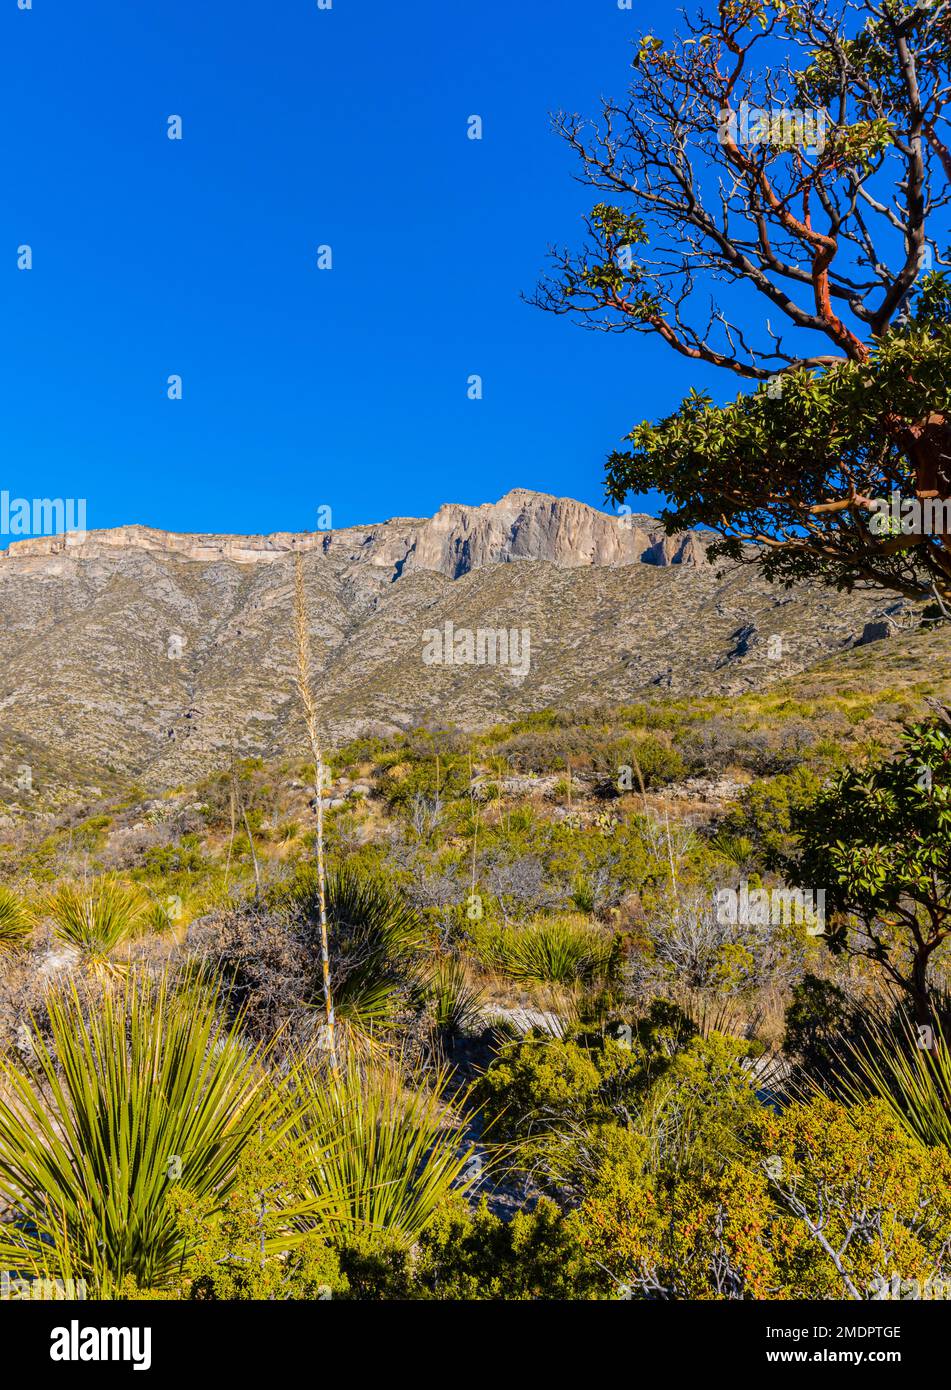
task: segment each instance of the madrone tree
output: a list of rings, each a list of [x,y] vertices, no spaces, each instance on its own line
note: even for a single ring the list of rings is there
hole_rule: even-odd
[[[951,0],[722,0],[671,39],[641,37],[625,97],[603,101],[598,120],[560,113],[553,124],[580,161],[579,180],[601,195],[586,220],[587,238],[578,252],[558,251],[532,302],[601,331],[650,333],[689,361],[714,365],[748,385],[727,405],[693,389],[671,417],[637,425],[607,464],[608,496],[615,501],[656,488],[669,499],[662,517],[671,531],[700,525],[717,533],[709,554],[755,565],[783,582],[813,576],[842,588],[879,585],[912,598],[951,598],[951,451],[951,294],[949,237]]]
[[[930,1029],[934,1021],[931,988],[936,956],[951,934],[951,719],[945,713],[943,719],[906,726],[901,749],[890,759],[844,770],[792,815],[799,838],[799,853],[787,867],[790,878],[826,887],[828,912],[833,925],[830,946],[876,961],[905,1000],[916,1023]]]

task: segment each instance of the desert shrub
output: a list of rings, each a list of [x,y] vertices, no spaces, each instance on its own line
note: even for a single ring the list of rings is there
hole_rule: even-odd
[[[908,1133],[885,1103],[876,1101],[846,1106],[820,1096],[807,1104],[794,1105],[780,1115],[766,1112],[758,1153],[764,1158],[772,1199],[783,1215],[782,1226],[787,1231],[797,1222],[812,1252],[801,1286],[804,1297],[868,1297],[876,1279],[900,1270],[904,1278],[946,1277],[951,1270],[951,1154],[942,1146],[926,1147]],[[836,1272],[827,1249],[841,1251],[842,1272]]]
[[[386,769],[377,784],[377,793],[392,811],[408,811],[420,797],[433,803],[438,799],[443,802],[469,795],[470,785],[468,760],[460,757],[439,760],[438,767],[435,758],[413,762],[402,762]]]
[[[842,1069],[841,1056],[843,1040],[853,1033],[854,1006],[840,986],[808,972],[794,985],[791,998],[785,1012],[784,1052],[802,1076],[820,1084],[830,1082]]]
[[[577,1107],[583,1110],[594,1103],[603,1079],[602,1059],[576,1042],[544,1038],[527,1038],[507,1044],[479,1081],[474,1094],[481,1107],[494,1139],[498,1141],[522,1138],[536,1129],[546,1127],[549,1118]]]
[[[629,957],[627,971],[631,990],[643,997],[669,992],[695,991],[718,999],[748,997],[760,988],[789,986],[803,974],[810,949],[804,927],[794,922],[762,924],[720,919],[709,891],[703,895],[682,892],[650,913],[641,927],[641,949]]]
[[[723,819],[722,828],[725,833],[743,836],[753,843],[763,868],[771,870],[780,869],[786,862],[796,842],[792,817],[797,807],[805,804],[815,796],[821,784],[818,774],[808,767],[802,767],[793,772],[754,782],[743,790],[736,804]]]
[[[718,1173],[690,1171],[680,1175],[651,1172],[643,1160],[644,1139],[634,1143],[620,1132],[607,1136],[600,1169],[586,1196],[569,1221],[594,1262],[605,1271],[619,1297],[677,1299],[769,1297],[777,1281],[768,1241],[770,1214],[765,1176],[739,1162]]]
[[[372,1234],[350,1239],[340,1248],[340,1268],[350,1287],[346,1297],[362,1300],[502,1300],[573,1299],[611,1296],[610,1282],[588,1257],[578,1229],[567,1222],[557,1206],[542,1197],[532,1210],[521,1210],[508,1222],[491,1213],[483,1202],[474,1212],[455,1195],[443,1203],[410,1249],[403,1243]]]
[[[649,1087],[634,1122],[635,1131],[645,1137],[644,1164],[655,1170],[682,1171],[688,1169],[720,1169],[729,1156],[741,1153],[743,1138],[760,1118],[760,1107],[748,1066],[752,1050],[746,1041],[716,1034],[692,1038]]]
[[[260,1040],[283,1028],[287,1041],[305,1042],[318,1031],[324,990],[319,935],[319,902],[315,869],[310,863],[299,865],[292,878],[270,889],[263,904],[246,903],[231,910],[214,913],[190,934],[189,950],[217,961],[226,980],[232,1008],[241,1007],[247,1028]],[[327,874],[326,907],[329,929],[330,967],[335,1009],[341,1020],[363,1030],[391,1024],[408,1008],[415,1008],[424,925],[418,913],[380,874],[349,867]]]
[[[104,869],[111,871],[129,870],[144,865],[147,852],[165,847],[174,840],[175,832],[171,826],[163,822],[152,824],[138,824],[116,827],[108,845],[104,847],[99,857],[99,862]]]
[[[530,1175],[545,1190],[567,1191],[581,1189],[603,1128],[627,1122],[638,1099],[645,1091],[652,1063],[636,1037],[631,1047],[602,1036],[565,1039],[525,1038],[506,1044],[474,1088],[474,1099],[480,1106],[491,1142],[502,1146],[504,1160],[516,1171]]]
[[[167,875],[175,873],[193,873],[202,871],[206,866],[201,839],[195,832],[184,835],[177,843],[169,843],[146,849],[142,857],[143,866],[150,874]]]
[[[807,1105],[794,1105],[779,1116],[764,1110],[739,1155],[718,1168],[652,1171],[640,1151],[618,1134],[607,1146],[601,1168],[577,1211],[569,1218],[593,1257],[630,1296],[673,1299],[870,1298],[897,1267],[906,1278],[926,1279],[948,1273],[951,1229],[950,1160],[946,1151],[926,1149],[907,1136],[881,1103],[849,1108],[820,1097]]]
[[[514,852],[515,844],[496,841],[488,846],[481,867],[481,876],[504,918],[525,916],[560,905],[563,898],[538,854],[522,854]]]
[[[179,1233],[191,1256],[184,1270],[184,1291],[189,1298],[202,1301],[283,1300],[331,1299],[347,1294],[348,1282],[340,1272],[339,1257],[323,1228],[299,1228],[300,1193],[307,1191],[311,1171],[304,1149],[288,1143],[273,1145],[255,1137],[247,1144],[224,1191],[198,1194],[186,1187],[173,1187],[167,1197]]]
[[[635,774],[635,785],[639,788],[637,773],[638,767],[647,791],[680,780],[686,774],[686,766],[682,757],[676,748],[653,735],[648,735],[636,741],[629,749],[635,762],[630,762]]]
[[[592,1265],[574,1231],[555,1204],[542,1197],[532,1211],[519,1211],[508,1223],[501,1220],[482,1205],[474,1214],[458,1203],[447,1203],[421,1238],[413,1261],[410,1297],[434,1299],[499,1300],[575,1299],[595,1296],[605,1282],[599,1271]]]
[[[258,825],[272,791],[266,780],[264,764],[260,757],[237,760],[234,766],[234,780],[241,805],[245,808],[253,829]],[[232,772],[229,768],[203,779],[196,788],[197,799],[204,807],[204,818],[208,825],[221,830],[230,826],[233,800]],[[240,823],[240,810],[237,817]]]
[[[590,760],[596,794],[606,798],[632,792],[649,791],[682,779],[687,771],[687,765],[680,753],[669,741],[652,734],[646,734],[636,738],[622,738],[597,747],[593,752]]]
[[[376,763],[387,746],[384,740],[376,737],[363,737],[352,740],[330,755],[330,765],[343,771],[349,773],[368,763]]]
[[[742,1136],[757,1124],[761,1111],[748,1066],[751,1048],[747,1042],[714,1034],[702,1038],[678,1009],[656,1000],[645,1018],[598,1034],[579,1031],[571,1039],[531,1038],[506,1044],[474,1089],[493,1142],[503,1144],[513,1165],[555,1190],[583,1192],[598,1169],[600,1156],[618,1143],[617,1130],[637,1152],[639,1165],[652,1171],[719,1168],[741,1147]]]

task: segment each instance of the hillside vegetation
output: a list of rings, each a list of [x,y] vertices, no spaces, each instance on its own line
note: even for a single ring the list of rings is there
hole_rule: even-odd
[[[837,918],[725,922],[713,906],[723,889],[783,891],[794,883],[798,810],[848,767],[882,768],[901,755],[904,722],[930,714],[926,701],[942,684],[886,643],[891,667],[854,653],[852,689],[818,669],[775,691],[735,699],[663,699],[590,713],[549,710],[475,733],[433,728],[350,742],[330,751],[323,795],[328,933],[337,1036],[329,1049],[323,1013],[313,764],[242,758],[195,784],[162,790],[130,786],[67,814],[12,816],[0,850],[0,1182],[4,1257],[39,1277],[84,1279],[103,1296],[186,1298],[864,1297],[900,1254],[903,1277],[944,1277],[950,1227],[944,947],[929,962],[935,1033],[930,1051],[917,1046],[915,1013],[879,962],[852,951]],[[132,1124],[149,1137],[131,1167]]]

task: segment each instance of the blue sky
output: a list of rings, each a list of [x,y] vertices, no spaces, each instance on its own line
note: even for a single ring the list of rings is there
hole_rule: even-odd
[[[674,5],[646,0],[623,12],[614,0],[338,0],[325,12],[312,0],[126,0],[37,0],[24,12],[8,0],[0,24],[4,142],[4,304],[0,396],[5,435],[0,486],[15,496],[86,497],[90,528],[137,522],[183,531],[257,532],[314,528],[319,506],[331,506],[334,526],[434,511],[443,501],[484,502],[520,485],[603,504],[603,458],[635,422],[672,409],[690,385],[712,384],[713,378],[644,337],[595,335],[519,302],[541,273],[550,242],[577,243],[591,194],[573,180],[570,153],[549,131],[548,112],[558,107],[594,113],[600,93],[622,93],[637,31],[671,24]],[[33,247],[33,270],[17,270],[16,247]],[[484,400],[467,400],[467,378],[482,375]],[[330,244],[334,269],[316,269],[317,246]],[[168,375],[183,377],[183,400],[167,399]],[[472,113],[485,122],[482,142],[466,139]],[[182,116],[183,140],[167,139],[167,119]]]

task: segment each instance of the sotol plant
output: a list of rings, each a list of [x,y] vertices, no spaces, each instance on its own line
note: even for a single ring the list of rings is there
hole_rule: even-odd
[[[26,905],[13,891],[5,887],[0,887],[0,956],[18,949],[25,944],[29,937],[33,926],[33,917]]]
[[[322,934],[328,924],[333,936],[334,1001],[336,1013],[354,1027],[367,1031],[392,1021],[398,1005],[401,985],[408,984],[415,970],[414,954],[422,939],[422,926],[419,916],[385,880],[345,868],[328,876],[323,886],[313,872],[300,875],[292,897],[307,922]]]
[[[107,876],[86,884],[63,883],[49,895],[44,904],[44,911],[53,923],[55,940],[78,951],[83,963],[101,974],[118,974],[123,968],[114,955],[117,949],[128,942],[145,923],[149,904],[139,890]]]
[[[846,1096],[851,1102],[860,1103],[870,1094],[884,1101],[903,1128],[928,1147],[939,1146],[951,1150],[951,1049],[939,1022],[913,1027],[907,1022],[898,1025],[898,1032],[883,1019],[873,1019],[868,1026],[867,1036],[856,1045],[845,1044],[845,1061],[850,1074],[845,1083]]]
[[[85,1009],[75,987],[52,991],[48,997],[49,1041],[36,1034],[30,1063],[0,1057],[0,1195],[19,1218],[0,1227],[0,1265],[46,1277],[83,1277],[92,1288],[106,1293],[130,1277],[141,1287],[168,1287],[187,1267],[190,1251],[166,1198],[173,1187],[223,1202],[246,1144],[263,1134],[278,1144],[292,1122],[285,1097],[266,1071],[266,1055],[249,1049],[236,1029],[219,1021],[213,991],[191,979],[175,990],[166,976],[156,981],[131,977],[110,983],[94,1010]]]
[[[434,1027],[441,1037],[448,1038],[460,1036],[478,1025],[486,998],[484,991],[473,983],[465,961],[455,954],[436,957],[429,971],[426,981],[426,993],[432,1005]]]
[[[351,1054],[337,1072],[301,1071],[297,1087],[303,1110],[303,1135],[313,1157],[314,1189],[321,1211],[321,1224],[326,1223],[337,1241],[377,1233],[411,1242],[421,1233],[455,1187],[462,1188],[473,1155],[445,1102],[448,1074],[438,1070],[425,1088],[407,1089],[396,1067],[381,1064],[362,1065]]]
[[[563,917],[512,928],[490,928],[481,935],[476,946],[486,964],[513,979],[546,983],[569,984],[578,979],[588,980],[601,974],[607,969],[611,953],[611,942],[597,929],[568,917]]]

